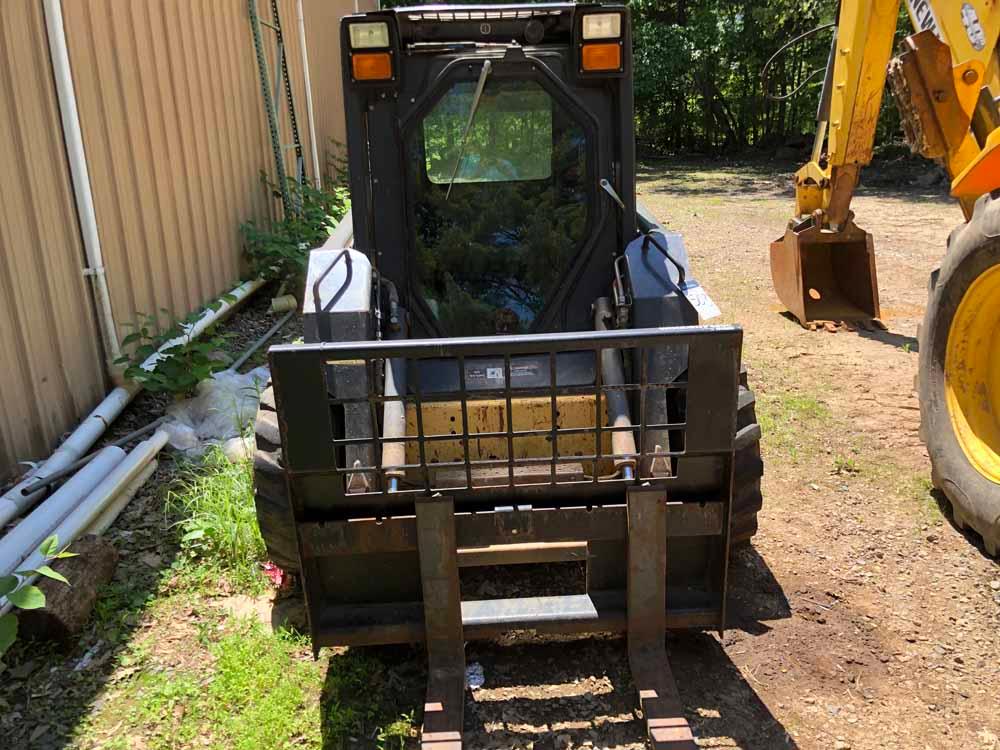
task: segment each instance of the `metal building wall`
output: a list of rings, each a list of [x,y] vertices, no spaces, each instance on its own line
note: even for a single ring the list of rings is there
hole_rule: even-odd
[[[354,2],[331,2],[327,0],[303,0],[306,24],[306,38],[313,95],[319,159],[325,175],[331,158],[345,155],[343,148],[346,141],[341,63],[340,36],[340,22],[342,17],[356,11],[363,12],[377,9],[377,0],[358,0]]]
[[[179,317],[199,307],[235,283],[240,275],[240,222],[265,216],[274,208],[258,178],[262,169],[273,175],[273,162],[245,0],[146,0],[137,3],[114,0],[76,0],[63,3],[68,43],[114,312],[122,336],[133,314],[168,310]],[[280,7],[297,108],[301,119],[304,99],[294,0],[281,0]],[[262,30],[274,72],[273,35],[265,26]],[[269,19],[269,1],[258,0],[262,15]],[[309,134],[299,127],[307,151]]]
[[[240,222],[273,216],[279,206],[258,175],[274,171],[246,0],[62,0],[63,16],[113,310],[122,338],[138,313],[155,313],[164,308],[180,318],[232,287],[242,273]],[[41,0],[4,0],[0,30],[0,210],[0,363],[0,486],[13,475],[17,460],[44,458],[107,391],[89,284],[81,274],[84,258],[68,174]],[[295,0],[278,0],[307,172],[312,170]],[[329,72],[312,64],[313,85],[340,103],[339,62]],[[338,17],[353,10],[353,0],[305,0]],[[273,86],[276,44],[272,32],[262,29]],[[282,143],[292,142],[284,110],[280,115]],[[270,0],[257,0],[262,19],[270,20]],[[294,153],[285,150],[286,169],[294,175]]]
[[[82,273],[84,260],[53,85],[41,3],[28,0],[4,0],[0,33],[0,267],[0,484],[14,472],[17,460],[44,457],[63,432],[104,394],[103,364],[89,291]]]

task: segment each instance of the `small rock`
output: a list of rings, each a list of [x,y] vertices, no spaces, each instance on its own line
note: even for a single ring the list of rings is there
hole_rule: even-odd
[[[153,553],[145,553],[140,556],[140,561],[147,566],[155,570],[161,568],[163,564],[161,556]]]
[[[245,462],[253,457],[256,449],[255,440],[252,436],[250,437],[237,437],[229,439],[223,443],[222,449],[223,453],[229,462],[235,464]]]
[[[851,745],[847,742],[841,739],[836,739],[833,746],[834,750],[851,750]]]
[[[1000,591],[1000,580],[994,580],[990,582],[990,588],[995,591]]]
[[[570,735],[566,734],[560,734],[555,738],[554,745],[555,750],[569,750],[572,746],[572,739]]]

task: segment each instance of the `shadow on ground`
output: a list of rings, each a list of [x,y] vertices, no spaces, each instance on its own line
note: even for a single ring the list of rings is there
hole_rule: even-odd
[[[143,614],[151,602],[162,594],[162,573],[169,569],[178,552],[177,535],[169,529],[172,519],[166,518],[155,489],[171,470],[162,464],[146,487],[151,488],[132,502],[114,528],[127,530],[126,534],[113,538],[121,557],[112,582],[101,589],[92,619],[78,640],[64,647],[21,639],[3,658],[8,665],[0,698],[0,746],[7,748],[30,748],[34,750],[54,750],[72,745],[77,727],[82,726],[100,703],[102,692],[109,687],[121,659],[139,634]]]
[[[468,643],[465,662],[482,667],[484,685],[465,694],[465,745],[480,750],[527,748],[550,750],[589,741],[595,746],[643,747],[645,727],[637,711],[638,702],[628,665],[625,638],[601,633],[588,637],[534,637],[530,634],[513,634],[500,640]],[[400,646],[349,650],[331,656],[321,703],[324,750],[379,747],[380,730],[402,715],[412,717],[413,725],[419,728],[426,677],[426,656],[422,648]],[[669,634],[667,640],[671,664],[687,716],[697,736],[712,745],[723,738],[743,748],[794,748],[795,744],[727,654],[716,635],[708,633]],[[768,622],[792,616],[788,600],[763,557],[751,546],[734,551],[730,571],[729,625],[753,636],[768,632]],[[346,717],[357,722],[350,730],[337,724]],[[405,744],[388,744],[384,747],[416,747],[413,737]]]

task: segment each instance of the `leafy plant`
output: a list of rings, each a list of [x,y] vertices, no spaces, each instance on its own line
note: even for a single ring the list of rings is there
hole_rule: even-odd
[[[216,372],[226,369],[232,361],[224,349],[228,336],[211,327],[197,340],[190,336],[191,327],[205,314],[203,310],[191,314],[182,320],[171,319],[165,329],[158,331],[159,319],[156,315],[140,314],[141,323],[122,342],[123,346],[135,344],[134,351],[116,360],[116,364],[126,364],[125,377],[141,384],[148,390],[155,392],[167,392],[180,396],[191,395],[198,384]],[[221,299],[230,303],[234,298],[229,294]],[[221,300],[208,307],[216,310]],[[152,357],[153,363],[147,362]]]
[[[245,241],[245,253],[252,269],[259,277],[270,280],[293,281],[304,275],[309,251],[323,243],[350,208],[349,189],[339,185],[320,189],[306,182],[300,185],[294,178],[288,178],[287,190],[294,209],[285,211],[282,220],[270,222],[263,226],[252,220],[240,225]],[[278,193],[278,187],[262,173],[261,180],[272,193]]]
[[[0,577],[0,597],[6,597],[7,601],[16,609],[27,610],[39,609],[45,606],[45,595],[38,587],[25,582],[29,577],[42,576],[70,585],[67,579],[48,565],[44,564],[35,569],[19,570],[10,575]],[[12,646],[17,637],[18,625],[17,615],[12,611],[0,617],[0,658]],[[75,556],[75,554],[59,550],[58,537],[54,535],[43,541],[37,552],[47,561]]]

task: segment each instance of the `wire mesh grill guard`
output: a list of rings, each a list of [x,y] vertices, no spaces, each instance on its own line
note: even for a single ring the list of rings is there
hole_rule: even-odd
[[[304,506],[329,508],[338,500],[351,507],[391,508],[413,503],[414,497],[446,492],[461,506],[464,499],[533,498],[547,497],[622,494],[625,485],[642,483],[696,493],[713,458],[732,457],[742,331],[736,326],[714,326],[465,338],[353,342],[272,347],[270,357],[281,422],[285,467],[295,495]],[[661,383],[656,376],[655,357],[686,350],[687,376]],[[404,404],[408,425],[407,434],[391,437],[383,432],[382,411],[391,401]],[[610,394],[624,392],[630,405],[632,425],[614,426],[604,423]],[[605,383],[600,354],[607,349],[620,353],[625,363],[625,383]],[[406,382],[398,396],[384,393],[384,373],[394,360],[405,363]],[[568,426],[560,408],[570,400],[594,417]],[[614,433],[634,433],[635,452],[615,452],[610,443]],[[404,445],[405,462],[383,464],[383,454],[392,443]],[[433,425],[430,413],[452,410],[448,431]]]

